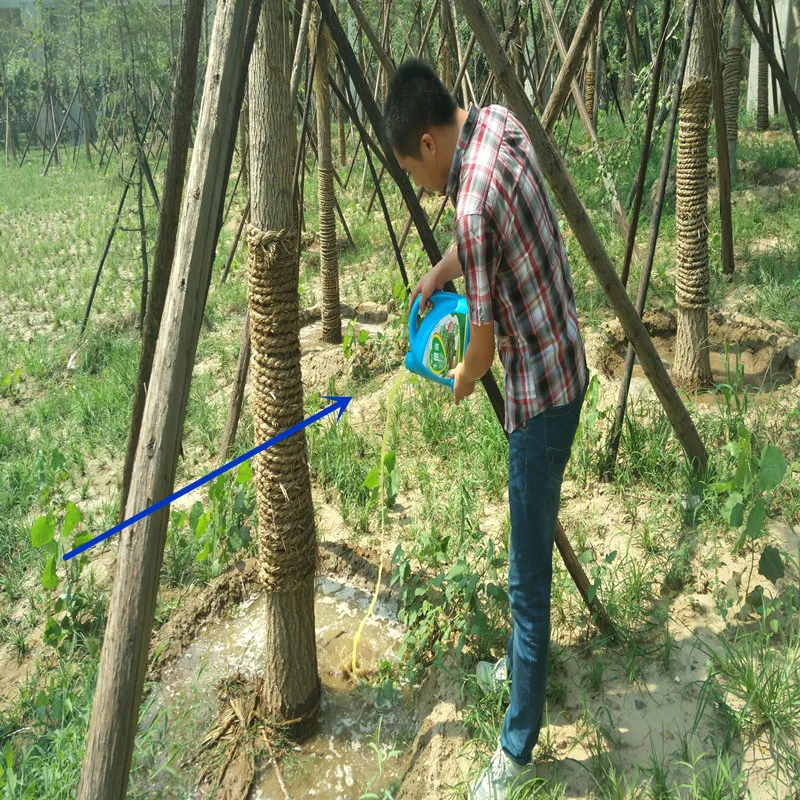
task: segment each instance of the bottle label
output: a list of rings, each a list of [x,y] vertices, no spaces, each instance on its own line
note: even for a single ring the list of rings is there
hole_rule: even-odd
[[[447,373],[463,360],[465,351],[466,327],[467,322],[466,315],[458,313],[446,315],[435,325],[424,355],[424,361],[433,373],[447,378]]]

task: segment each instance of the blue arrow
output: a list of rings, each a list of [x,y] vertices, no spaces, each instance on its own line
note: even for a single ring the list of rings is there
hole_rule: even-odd
[[[300,430],[312,424],[325,416],[338,409],[338,414],[336,421],[338,422],[352,398],[348,396],[322,396],[335,402],[329,406],[254,448],[174,493],[90,540],[69,551],[63,555],[63,560],[67,561],[120,531],[130,526],[153,513],[159,509],[252,457]]]

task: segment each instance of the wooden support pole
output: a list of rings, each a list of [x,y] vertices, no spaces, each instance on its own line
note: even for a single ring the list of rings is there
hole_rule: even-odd
[[[347,0],[369,42],[387,75],[390,79],[394,74],[395,70],[395,66],[377,35],[373,29],[357,0]]]
[[[305,52],[310,20],[310,9],[312,0],[304,0],[297,44],[295,51],[290,81],[290,86],[291,100],[294,103],[299,87],[301,67],[303,62],[303,56]]]
[[[147,396],[127,517],[172,493],[193,368],[221,214],[247,68],[256,26],[248,24],[248,0],[235,0],[217,7],[212,33],[207,78],[178,237],[167,305],[156,349],[152,379]],[[77,800],[125,800],[148,654],[169,512],[168,506],[119,533],[117,563]],[[254,24],[260,13],[260,0],[255,0],[249,11]]]
[[[628,234],[621,278],[622,285],[627,288],[629,272],[637,232],[645,179],[648,165],[652,141],[652,134],[659,92],[661,75],[666,42],[666,28],[671,8],[671,0],[664,0],[659,37],[658,49],[656,53],[644,135],[643,134],[642,149],[638,171],[633,185],[633,207]]]
[[[523,89],[519,84],[486,15],[478,0],[457,0],[476,33],[494,73],[512,104],[512,108],[528,131],[544,174],[557,198],[586,257],[635,350],[644,369],[692,465],[704,471],[708,463],[708,454],[687,411],[669,377],[641,320],[625,291],[576,191],[570,175],[553,142],[543,129]]]
[[[693,29],[694,18],[697,0],[690,0],[684,33],[681,52],[678,60],[668,128],[665,139],[660,172],[649,233],[648,246],[640,277],[636,300],[636,313],[641,317],[644,311],[659,232],[675,134],[679,111],[684,76]],[[629,389],[636,353],[630,341],[627,346],[622,382],[619,388],[615,411],[615,417],[609,439],[608,452],[600,472],[602,479],[606,482],[613,480],[626,409]]]
[[[551,132],[553,127],[561,112],[562,107],[572,87],[575,76],[583,60],[584,54],[593,30],[597,22],[604,0],[589,0],[586,5],[566,56],[562,53],[562,65],[542,117],[542,124],[547,132]],[[549,5],[543,5],[545,12],[549,8],[548,16],[552,25],[556,25],[555,18]]]
[[[354,121],[361,137],[364,147],[365,156],[375,183],[379,199],[387,228],[393,248],[398,266],[405,285],[409,283],[401,251],[396,238],[394,229],[391,218],[385,200],[383,193],[380,188],[380,183],[376,173],[365,137],[366,132],[357,117],[353,116]],[[350,107],[353,103],[350,88],[345,80],[344,87],[347,94]],[[339,57],[342,73],[345,73],[344,67],[341,63],[341,58]]]
[[[220,284],[224,284],[227,280],[228,275],[240,241],[244,226],[250,215],[250,200],[248,200],[244,210],[227,260],[221,277]]]
[[[722,271],[727,280],[732,280],[734,273],[734,255],[732,221],[731,177],[726,124],[723,81],[723,67],[720,56],[720,44],[722,32],[722,19],[719,12],[712,12],[713,22],[707,33],[709,41],[712,63],[712,93],[717,154],[717,176],[720,214]]]

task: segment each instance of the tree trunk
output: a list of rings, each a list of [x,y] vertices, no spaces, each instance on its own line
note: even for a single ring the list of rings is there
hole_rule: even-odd
[[[154,379],[147,395],[133,484],[127,509],[130,517],[172,494],[195,357],[217,237],[232,154],[236,121],[247,63],[246,40],[247,0],[219,5],[215,19],[199,125],[179,228],[167,304],[153,364]],[[124,800],[126,793],[143,688],[170,507],[165,506],[122,531],[118,539],[118,557],[77,798],[81,800]]]
[[[604,18],[604,14],[602,8],[598,18],[596,37],[595,85],[594,96],[594,103],[592,119],[594,129],[597,130],[598,114],[601,98],[601,81],[602,49]]]
[[[728,46],[723,76],[725,107],[726,129],[731,180],[735,185],[738,175],[736,153],[738,138],[739,92],[742,69],[742,38],[743,16],[741,9],[734,0],[731,9],[731,18],[729,30]]]
[[[249,232],[248,294],[251,334],[252,408],[255,436],[259,443],[300,422],[303,416],[299,334],[299,254],[296,242],[297,207],[292,208],[292,184],[296,137],[290,86],[289,19],[285,3],[265,2],[249,78],[252,226]],[[259,520],[258,539],[262,580],[268,592],[265,612],[266,656],[261,712],[282,720],[298,720],[290,726],[290,734],[298,740],[309,734],[315,726],[321,695],[315,640],[314,587],[317,552],[305,433],[301,431],[253,457]]]
[[[759,45],[758,58],[757,110],[756,125],[757,130],[764,131],[769,128],[769,67],[766,52]],[[768,0],[764,0],[763,4],[765,16],[769,20],[771,13],[771,4]]]
[[[129,436],[123,469],[118,522],[123,522],[130,486],[134,459],[137,450],[145,403],[172,267],[189,146],[199,47],[203,0],[188,0],[184,6],[180,27],[177,62],[174,74],[164,186],[159,213],[157,236],[153,258],[152,279],[146,311]]]
[[[596,28],[592,31],[588,53],[588,59],[586,67],[585,82],[585,100],[587,112],[594,123],[595,91],[597,50],[597,43]]]
[[[448,90],[452,90],[453,84],[453,78],[451,68],[452,53],[451,52],[450,37],[448,33],[449,25],[449,6],[447,0],[440,0],[439,24],[440,28],[439,51],[439,77]]]
[[[318,193],[321,283],[322,287],[322,340],[330,344],[342,343],[337,240],[335,217],[328,75],[329,39],[327,32],[323,29],[318,41],[317,62],[314,77],[315,116],[317,124],[318,158]],[[312,18],[312,38],[316,38],[316,27],[321,24],[319,11],[316,6]]]
[[[701,0],[697,5],[681,100],[676,179],[677,276],[676,280],[677,322],[676,352],[672,372],[673,382],[686,388],[697,388],[711,382],[711,373],[709,360],[707,307],[709,300],[707,205],[709,109],[711,97],[711,62],[710,39],[713,29],[710,4]]]

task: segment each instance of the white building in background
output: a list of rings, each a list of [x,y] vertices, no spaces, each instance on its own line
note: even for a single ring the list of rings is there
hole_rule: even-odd
[[[773,0],[777,17],[780,27],[780,40],[783,44],[790,82],[796,93],[800,88],[798,69],[800,65],[800,56],[797,37],[798,10],[794,0]],[[747,95],[747,109],[755,111],[757,104],[759,47],[756,38],[752,36],[750,53]],[[770,69],[769,93],[769,102],[770,116],[784,112],[783,101],[779,87],[777,108],[775,107],[771,73]],[[778,33],[776,30],[773,39],[773,48],[782,66]],[[760,23],[760,16],[756,8],[752,7],[756,21]]]

